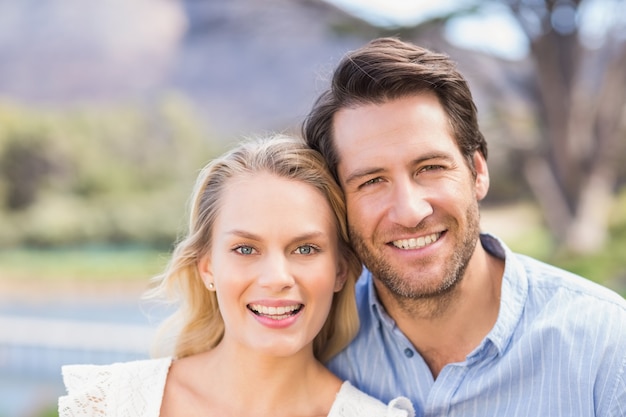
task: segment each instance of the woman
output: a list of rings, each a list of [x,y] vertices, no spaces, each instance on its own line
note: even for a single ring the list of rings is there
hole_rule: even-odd
[[[101,366],[73,365],[62,369],[69,394],[59,399],[59,416],[90,416],[127,415],[151,417],[236,416],[414,416],[407,399],[399,398],[386,405],[341,381],[321,364],[344,348],[357,332],[358,324],[354,295],[354,284],[362,266],[350,248],[341,191],[331,177],[321,156],[296,139],[278,136],[266,140],[245,143],[212,162],[200,173],[193,195],[188,235],[178,244],[154,294],[177,294],[180,308],[166,324],[164,333],[173,335],[174,348],[164,358]]]

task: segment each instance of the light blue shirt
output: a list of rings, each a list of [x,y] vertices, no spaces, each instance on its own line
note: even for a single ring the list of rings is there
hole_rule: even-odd
[[[435,381],[424,360],[387,314],[376,296],[370,273],[366,270],[357,285],[357,302],[360,314],[361,328],[356,338],[349,346],[330,361],[329,368],[341,378],[349,380],[358,388],[386,402],[399,395],[410,397],[416,409],[416,416],[485,417],[626,416],[626,300],[614,292],[583,278],[525,256],[513,253],[500,241],[490,235],[482,234],[481,239],[482,246],[491,254],[505,260],[499,316],[493,328],[476,349],[467,356],[465,361],[446,365]]]

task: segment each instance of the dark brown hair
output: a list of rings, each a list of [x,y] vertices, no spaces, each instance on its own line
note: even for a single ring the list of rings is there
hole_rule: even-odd
[[[340,109],[369,104],[380,104],[390,100],[428,92],[435,94],[448,116],[453,135],[471,170],[475,174],[473,155],[478,150],[487,159],[487,144],[478,126],[476,108],[466,81],[456,68],[455,64],[448,56],[393,38],[379,38],[346,55],[335,69],[329,89],[320,95],[303,123],[302,132],[309,146],[323,154],[334,176],[338,181],[337,168],[339,157],[333,142],[333,117]]]

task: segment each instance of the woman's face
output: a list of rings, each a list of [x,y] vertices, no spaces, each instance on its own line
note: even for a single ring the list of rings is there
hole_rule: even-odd
[[[326,321],[334,293],[342,288],[347,268],[340,256],[334,216],[328,203],[320,191],[300,181],[285,179],[269,173],[246,175],[230,180],[226,187],[213,230],[211,251],[200,262],[199,267],[205,284],[214,283],[220,310],[226,327],[223,342],[233,347],[274,356],[289,356],[306,349],[312,352],[312,342]]]

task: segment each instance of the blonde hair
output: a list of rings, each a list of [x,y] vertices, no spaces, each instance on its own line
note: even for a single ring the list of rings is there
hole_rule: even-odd
[[[309,148],[302,140],[282,135],[273,136],[246,141],[205,166],[198,176],[190,203],[190,216],[187,234],[178,243],[164,272],[155,278],[159,285],[147,294],[147,298],[161,298],[166,297],[178,305],[178,310],[162,324],[157,340],[157,355],[169,354],[180,358],[213,349],[221,340],[224,333],[224,325],[215,293],[207,290],[200,276],[197,266],[199,259],[210,250],[213,225],[220,209],[221,198],[230,180],[235,177],[265,172],[308,184],[321,192],[327,200],[336,220],[340,254],[345,259],[348,269],[347,279],[342,289],[334,295],[329,316],[313,343],[314,354],[320,361],[326,361],[345,347],[356,334],[359,324],[353,287],[362,269],[361,263],[349,244],[345,205],[341,189],[333,179],[321,154]]]

